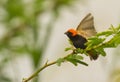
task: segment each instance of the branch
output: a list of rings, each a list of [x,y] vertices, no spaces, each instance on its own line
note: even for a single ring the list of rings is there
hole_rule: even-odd
[[[77,63],[80,63],[87,66],[89,65],[84,62],[79,60],[84,59],[82,57],[77,55],[72,55],[75,54],[74,51],[70,54],[69,54],[66,56],[62,58],[57,59],[57,60],[50,63],[48,63],[48,61],[40,68],[30,76],[27,78],[23,78],[23,81],[21,82],[27,82],[34,78],[35,77],[44,69],[52,65],[57,64],[59,66],[60,66],[62,62],[68,61],[74,64],[75,65],[77,65]],[[74,61],[75,61],[75,62],[74,63]]]
[[[39,73],[44,69],[48,67],[57,63],[56,61],[49,63],[46,62],[45,64],[43,64],[45,65],[40,68],[30,76],[27,78],[23,78],[23,81],[21,82],[26,82],[30,81],[30,80],[38,75],[38,73]]]

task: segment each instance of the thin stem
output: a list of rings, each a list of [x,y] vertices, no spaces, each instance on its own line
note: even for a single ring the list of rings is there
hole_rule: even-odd
[[[30,76],[27,78],[23,78],[23,81],[21,82],[27,82],[34,78],[36,76],[44,69],[52,65],[56,64],[58,60],[54,61],[50,63],[48,63],[48,61],[40,68]],[[63,57],[63,59],[64,59],[73,53],[72,51],[72,53],[67,55],[68,56]]]
[[[38,75],[38,73],[42,72],[41,71],[49,66],[53,65],[57,63],[57,61],[52,61],[54,62],[48,63],[46,62],[43,67],[40,68],[29,77],[28,78],[24,78],[22,82],[27,82],[31,80],[33,78]]]

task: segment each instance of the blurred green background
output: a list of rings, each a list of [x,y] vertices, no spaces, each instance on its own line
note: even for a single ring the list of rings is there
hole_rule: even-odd
[[[95,23],[97,28],[96,28],[98,32],[106,29],[111,25],[109,24],[117,25],[119,24],[120,18],[120,5],[119,0],[113,1],[115,0],[106,0],[106,2],[103,1],[105,0],[90,0],[92,1],[86,0],[0,0],[0,82],[21,82],[23,77],[27,77],[32,73],[38,68],[40,67],[43,61],[46,61],[50,59],[52,60],[61,57],[61,56],[57,54],[63,54],[64,57],[64,48],[68,46],[67,42],[67,38],[63,35],[64,32],[73,25],[74,28],[78,24],[82,17],[83,12],[92,12],[95,17]],[[94,62],[90,63],[91,67],[85,67],[79,66],[76,70],[71,64],[69,65],[62,65],[65,67],[55,67],[50,69],[50,71],[42,72],[42,74],[39,78],[35,78],[32,82],[55,82],[55,81],[59,82],[63,81],[64,82],[71,82],[75,81],[80,82],[78,81],[89,82],[93,82],[97,81],[97,78],[100,78],[100,82],[120,82],[120,69],[119,65],[120,59],[119,61],[120,55],[119,48],[116,49],[106,50],[108,52],[108,56],[105,58],[101,58]],[[93,77],[86,76],[88,72],[93,73]],[[105,73],[99,73],[100,71],[98,70],[104,70]],[[69,78],[74,77],[72,76],[76,77],[72,80],[68,79]],[[78,71],[80,71],[81,76],[75,73],[79,73]],[[63,77],[59,76],[59,75],[62,72]],[[53,77],[49,77],[52,75],[50,74],[54,74]],[[74,75],[69,77],[69,74]],[[50,53],[48,52],[54,52],[54,54]],[[71,72],[71,70],[75,71],[77,72]],[[82,72],[86,70],[90,70],[85,72]],[[95,73],[89,71],[93,70]],[[92,78],[97,75],[98,77]],[[47,72],[50,75],[46,75]],[[65,21],[70,21],[68,22],[63,22]],[[50,48],[55,48],[53,49],[48,49]],[[51,57],[56,57],[52,59]],[[80,79],[78,77],[82,76]],[[49,46],[53,46],[54,47],[49,47]],[[57,73],[57,71],[60,72],[60,73]],[[90,61],[86,59],[86,60],[90,62]],[[66,43],[63,42],[66,41]],[[65,37],[64,39],[62,38]],[[65,77],[63,76],[66,75]]]

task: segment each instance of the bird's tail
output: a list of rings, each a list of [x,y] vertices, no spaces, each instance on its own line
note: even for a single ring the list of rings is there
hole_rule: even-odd
[[[98,58],[99,54],[94,50],[91,50],[87,52],[89,55],[91,60],[96,60]]]

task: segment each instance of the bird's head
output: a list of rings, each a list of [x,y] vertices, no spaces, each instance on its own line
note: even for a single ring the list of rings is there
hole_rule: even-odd
[[[69,37],[73,37],[77,35],[77,31],[74,29],[70,29],[66,32],[64,33]]]

